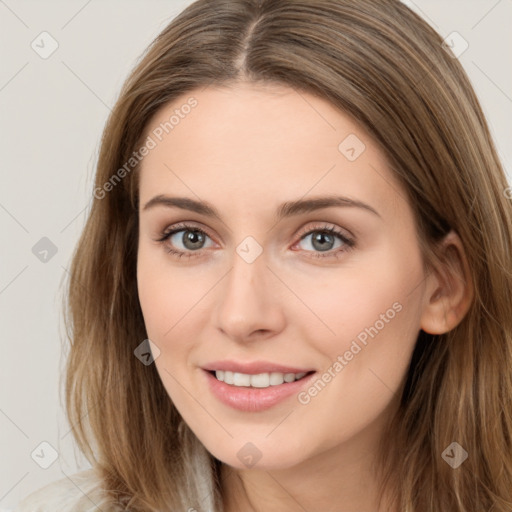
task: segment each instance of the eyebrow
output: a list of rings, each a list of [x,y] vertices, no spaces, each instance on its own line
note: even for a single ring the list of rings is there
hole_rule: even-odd
[[[374,214],[379,217],[381,217],[379,213],[371,206],[361,201],[342,196],[324,196],[307,199],[303,199],[285,202],[279,206],[276,212],[276,217],[279,221],[284,218],[315,211],[320,209],[332,207],[354,207],[363,209]],[[221,221],[221,216],[215,207],[206,202],[184,197],[172,197],[164,195],[157,195],[147,202],[143,207],[143,211],[146,211],[157,206],[174,207],[194,212],[209,217],[214,217]]]

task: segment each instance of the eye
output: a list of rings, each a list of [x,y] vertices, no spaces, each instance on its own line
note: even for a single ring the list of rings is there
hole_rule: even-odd
[[[312,249],[306,248],[305,251],[311,253],[310,257],[322,258],[327,257],[338,257],[339,253],[347,252],[355,246],[355,240],[347,236],[336,227],[324,224],[324,225],[310,229],[301,235],[300,241],[293,245],[295,247],[310,237],[312,238],[308,244]],[[184,257],[188,258],[198,256],[202,249],[206,248],[205,243],[207,238],[211,240],[210,236],[202,229],[196,226],[184,223],[180,223],[162,233],[160,237],[156,241],[164,243],[166,247],[166,251],[179,258]],[[335,246],[337,238],[339,244]]]
[[[178,257],[193,257],[197,255],[193,252],[200,252],[201,249],[205,248],[204,244],[206,238],[210,238],[205,231],[195,226],[183,223],[183,224],[176,225],[170,230],[165,231],[157,241],[162,243],[166,242],[166,250],[170,253]],[[180,246],[182,243],[182,249]]]
[[[300,240],[294,247],[306,240],[310,239],[306,246],[310,246],[305,250],[308,252],[312,252],[311,257],[337,257],[340,253],[347,252],[355,246],[355,241],[347,236],[335,227],[327,225],[311,229],[301,236]],[[336,247],[336,239],[340,242]]]

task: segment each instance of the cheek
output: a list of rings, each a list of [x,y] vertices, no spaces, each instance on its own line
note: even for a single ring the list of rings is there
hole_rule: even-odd
[[[328,327],[321,330],[327,334],[322,336],[311,334],[316,350],[324,355],[325,366],[319,383],[299,398],[299,402],[312,407],[313,416],[325,414],[327,409],[343,424],[351,428],[344,415],[349,411],[358,413],[361,428],[383,411],[400,387],[405,376],[419,331],[421,306],[421,284],[423,280],[422,260],[419,252],[399,250],[390,244],[386,249],[340,272],[338,276],[333,273],[328,285],[309,295],[309,304]],[[334,413],[326,404],[337,403],[341,409]]]
[[[324,418],[327,423],[343,424],[349,429],[355,426],[348,423],[345,414],[358,412],[357,416],[361,428],[384,410],[399,388],[405,376],[419,330],[421,311],[421,284],[424,278],[421,259],[419,252],[399,250],[391,246],[371,258],[339,273],[338,277],[333,273],[327,286],[308,296],[311,305],[329,328],[321,330],[328,336],[311,335],[311,340],[315,340],[316,350],[324,354],[326,363],[318,383],[299,398],[299,402],[315,411],[312,416],[331,414],[332,418]],[[325,406],[332,403],[340,407],[335,410]]]
[[[171,317],[170,312],[174,310],[178,301],[175,293],[173,293],[173,288],[169,288],[170,283],[168,277],[160,271],[159,267],[151,264],[142,257],[138,263],[138,269],[137,274],[139,299],[147,331],[149,338],[158,343],[162,338],[163,333],[170,328]]]
[[[320,316],[335,333],[328,336],[311,335],[317,352],[324,354],[325,365],[317,380],[297,397],[305,418],[311,422],[310,429],[323,425],[323,448],[327,449],[363,430],[380,417],[399,395],[399,390],[407,371],[419,329],[420,307],[418,288],[411,293],[422,277],[420,261],[410,261],[408,265],[399,256],[392,264],[369,266],[365,272],[355,271],[332,281],[332,287],[310,297]]]
[[[156,343],[162,343],[171,338],[174,330],[182,327],[180,320],[197,309],[201,307],[200,300],[209,288],[207,279],[201,279],[191,271],[187,272],[174,267],[170,264],[169,257],[164,248],[158,248],[141,246],[138,253],[137,270],[137,280],[139,300],[143,314],[148,336],[153,338]]]
[[[350,264],[328,271],[324,269],[313,277],[309,275],[294,279],[294,289],[299,297],[303,297],[312,313],[311,328],[315,326],[315,331],[311,331],[311,340],[318,340],[331,358],[349,349],[352,341],[356,339],[360,340],[363,346],[365,341],[376,338],[382,339],[395,338],[404,330],[404,343],[410,337],[414,326],[419,323],[419,286],[424,278],[420,254],[411,251],[407,253],[390,244],[379,250],[351,260]]]
[[[184,383],[187,378],[187,357],[194,344],[189,341],[196,338],[193,333],[187,332],[189,321],[200,306],[198,295],[200,295],[202,286],[197,280],[190,286],[190,275],[186,279],[183,274],[169,264],[167,253],[162,249],[139,247],[137,266],[137,276],[138,294],[148,338],[159,348],[160,352],[154,363],[159,374],[163,384],[176,406],[186,409],[189,397],[184,393],[179,383]],[[187,343],[178,343],[177,340],[187,340]]]

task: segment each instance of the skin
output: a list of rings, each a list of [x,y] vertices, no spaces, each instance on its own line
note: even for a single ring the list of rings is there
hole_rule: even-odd
[[[140,223],[138,257],[138,290],[148,336],[161,352],[154,362],[167,392],[184,419],[209,452],[226,464],[223,477],[226,512],[274,509],[278,502],[280,511],[377,511],[377,482],[373,462],[382,430],[395,410],[419,329],[438,334],[453,329],[467,310],[472,291],[464,285],[465,258],[459,238],[453,233],[445,241],[461,274],[425,272],[412,211],[380,148],[358,124],[322,99],[283,86],[240,83],[235,86],[194,90],[159,110],[147,127],[146,137],[192,96],[199,104],[172,129],[142,161],[140,180]],[[374,324],[396,302],[403,307],[308,404],[301,404],[295,395],[268,410],[256,413],[240,412],[221,403],[210,392],[201,366],[216,359],[263,360],[325,372],[349,347],[358,334]],[[335,194],[367,202],[379,215],[358,207],[330,207],[276,221],[274,215],[281,202]],[[144,210],[147,201],[160,194],[205,200],[217,208],[223,220],[173,207],[158,205]],[[155,241],[165,230],[180,222],[187,222],[208,232],[202,247],[183,244],[183,231],[164,242]],[[335,227],[356,242],[354,248],[333,255],[344,244],[335,235],[325,253],[313,245],[313,235],[300,236],[312,230],[322,231],[325,225]],[[337,146],[352,133],[367,146],[357,159],[350,162]],[[248,236],[255,238],[263,252],[250,264],[237,254],[236,248]],[[250,441],[262,454],[257,464],[249,469],[236,455]],[[178,258],[167,252],[169,246],[196,256]]]

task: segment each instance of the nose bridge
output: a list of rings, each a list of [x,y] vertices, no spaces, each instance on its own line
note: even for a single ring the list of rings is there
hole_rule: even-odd
[[[265,275],[268,271],[266,258],[263,254],[263,249],[254,239],[251,241],[246,239],[236,247],[232,262],[232,267],[227,277],[224,292],[224,298],[227,302],[233,300],[232,306],[242,301],[248,305],[253,302],[265,300],[265,297],[258,297],[265,287],[260,286],[268,281]]]
[[[221,289],[222,296],[218,302],[218,327],[233,338],[242,339],[249,336],[254,330],[276,330],[279,326],[281,315],[274,291],[276,283],[271,282],[274,277],[267,266],[268,262],[262,246],[252,237],[246,237],[235,249],[232,266]]]

